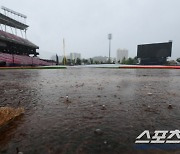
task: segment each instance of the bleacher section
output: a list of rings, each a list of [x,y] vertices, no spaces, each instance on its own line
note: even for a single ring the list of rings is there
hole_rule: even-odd
[[[55,65],[55,63],[54,62],[50,63],[52,62],[47,62],[42,60],[37,57],[31,57],[23,55],[14,55],[5,53],[1,53],[0,51],[0,62],[5,62],[6,64],[6,66],[14,65],[25,66],[44,66]]]
[[[55,65],[55,62],[50,60],[40,59],[37,57],[39,54],[36,50],[40,48],[38,46],[34,44],[26,38],[26,32],[28,27],[29,27],[26,23],[26,16],[22,14],[7,8],[3,6],[3,7],[0,8],[4,11],[4,14],[0,13],[0,62],[0,66],[44,66]],[[17,30],[21,30],[22,37],[17,36]],[[10,27],[12,31],[11,30],[12,33],[8,32],[9,28],[7,27]],[[14,16],[18,17],[18,18],[14,18]],[[19,19],[20,16],[21,19]]]

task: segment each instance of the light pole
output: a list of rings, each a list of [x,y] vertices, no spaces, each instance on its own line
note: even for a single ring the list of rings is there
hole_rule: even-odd
[[[110,55],[111,49],[111,44],[112,34],[108,34],[109,44],[109,63],[111,63],[111,59]]]

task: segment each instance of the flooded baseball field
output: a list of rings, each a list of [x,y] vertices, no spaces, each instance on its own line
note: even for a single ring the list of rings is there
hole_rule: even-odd
[[[0,71],[0,107],[24,107],[25,111],[24,115],[17,118],[6,126],[0,129],[0,153],[16,154],[16,147],[25,154],[89,154],[134,153],[178,153],[180,149],[172,150],[153,149],[147,150],[136,149],[135,144],[136,138],[145,130],[152,132],[156,130],[175,130],[180,129],[180,70],[140,69],[121,69],[99,68],[67,68],[69,69],[47,70],[4,70]]]

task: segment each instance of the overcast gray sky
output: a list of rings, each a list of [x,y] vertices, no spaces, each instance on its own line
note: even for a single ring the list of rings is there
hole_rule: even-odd
[[[49,58],[54,54],[62,55],[63,42],[63,38],[65,38],[67,54],[71,52],[77,52],[81,53],[83,57],[87,58],[95,56],[108,56],[108,41],[107,37],[108,33],[112,33],[113,37],[112,42],[112,56],[115,57],[117,48],[125,48],[129,50],[129,56],[132,57],[136,56],[138,44],[160,42],[173,40],[173,45],[172,58],[180,57],[180,0],[47,0],[1,0],[1,5],[27,15],[27,24],[30,25],[28,32],[28,39],[39,46],[40,57]]]

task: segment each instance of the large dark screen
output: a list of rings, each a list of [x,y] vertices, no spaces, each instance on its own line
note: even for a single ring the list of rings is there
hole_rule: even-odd
[[[161,57],[170,57],[171,55],[172,46],[172,42],[165,42],[167,43],[162,43],[148,44],[138,45],[137,53],[137,57],[140,58],[146,58]]]

